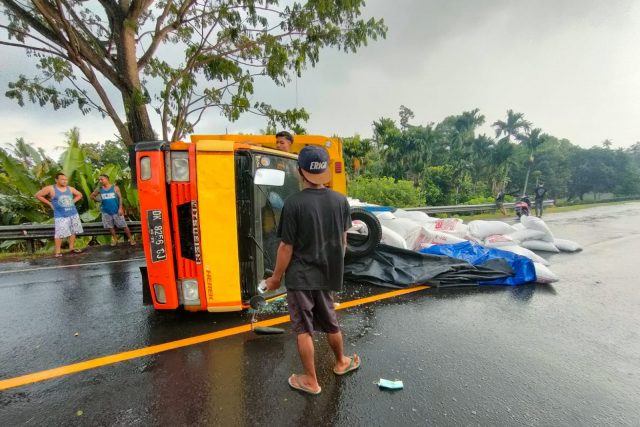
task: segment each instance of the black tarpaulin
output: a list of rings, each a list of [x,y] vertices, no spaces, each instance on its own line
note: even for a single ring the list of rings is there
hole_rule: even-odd
[[[419,284],[428,284],[441,287],[448,286],[475,286],[480,281],[487,281],[507,277],[513,275],[513,271],[506,261],[502,259],[493,259],[483,264],[476,266],[461,260],[445,256],[425,254],[381,244],[379,244],[375,251],[368,256],[362,258],[345,260],[345,280],[353,282],[363,282],[379,286],[394,288],[404,288]]]

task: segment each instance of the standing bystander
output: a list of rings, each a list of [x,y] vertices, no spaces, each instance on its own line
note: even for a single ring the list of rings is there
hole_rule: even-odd
[[[534,191],[535,199],[535,203],[536,217],[542,218],[544,197],[546,193],[546,189],[544,187],[544,182],[540,182]]]
[[[123,229],[124,233],[131,245],[135,244],[125,220],[124,215],[122,197],[119,187],[115,184],[111,184],[108,175],[102,174],[99,178],[100,186],[93,191],[90,196],[95,201],[100,201],[103,227],[111,230],[111,246],[116,246],[118,239],[115,228]]]
[[[74,248],[76,235],[83,232],[82,225],[75,204],[78,201],[82,199],[83,195],[74,188],[67,185],[68,179],[64,173],[59,173],[55,175],[55,184],[47,186],[38,191],[35,196],[38,200],[52,208],[54,216],[55,231],[54,232],[55,254],[56,258],[62,256],[61,247],[64,238],[68,238],[69,248],[71,253],[79,253],[83,251]]]
[[[343,281],[344,259],[346,248],[346,231],[351,225],[350,209],[346,197],[323,186],[330,180],[329,157],[326,149],[316,146],[307,146],[300,151],[298,159],[299,172],[303,182],[303,190],[289,197],[285,202],[278,229],[278,236],[282,239],[278,249],[275,269],[272,276],[266,281],[268,290],[277,290],[284,275],[292,329],[297,335],[297,347],[305,374],[292,374],[287,381],[292,388],[314,395],[322,392],[316,377],[313,336],[314,331],[325,332],[336,361],[332,371],[337,375],[343,375],[360,367],[359,355],[345,356],[343,350],[343,337],[338,323],[331,292],[342,290]]]
[[[504,203],[505,193],[504,189],[501,189],[498,193],[495,199],[496,208],[505,216],[507,215],[506,209],[504,207]]]

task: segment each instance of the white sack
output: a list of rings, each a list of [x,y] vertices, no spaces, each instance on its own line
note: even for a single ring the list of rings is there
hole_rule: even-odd
[[[463,220],[456,218],[448,218],[444,219],[438,219],[428,224],[423,224],[426,228],[433,231],[442,232],[454,235],[458,237],[463,238],[467,235],[469,231],[467,225],[463,223]]]
[[[419,224],[412,220],[405,218],[400,218],[386,219],[382,217],[378,217],[380,221],[381,225],[389,228],[399,234],[406,239],[406,237],[416,229],[421,227]]]
[[[561,251],[566,252],[574,252],[581,251],[582,247],[577,243],[573,241],[565,239],[554,239],[554,243],[557,248]]]
[[[529,249],[533,251],[542,251],[556,253],[560,252],[558,248],[551,242],[546,241],[542,240],[528,240],[520,243],[523,248]]]
[[[354,233],[364,235],[368,235],[368,229],[367,224],[360,220],[355,220],[353,221],[352,222],[352,227],[347,230],[348,233]]]
[[[422,247],[427,247],[434,244],[440,245],[445,244],[451,244],[460,243],[466,240],[448,233],[438,232],[439,231],[426,230],[428,233],[427,245],[422,244]]]
[[[469,222],[468,227],[470,233],[477,238],[484,239],[489,236],[498,234],[503,235],[512,233],[514,230],[509,224],[499,221],[493,221],[476,220]]]
[[[512,225],[512,228],[518,231],[526,229],[526,227],[522,224],[519,222]]]
[[[432,237],[429,231],[423,227],[419,226],[412,229],[407,236],[403,236],[405,239],[408,249],[414,250],[418,250],[422,248],[427,243],[432,239]]]
[[[490,248],[494,248],[504,246],[512,246],[518,244],[512,238],[507,235],[491,235],[484,239],[483,245]]]
[[[388,220],[395,219],[396,217],[394,214],[388,211],[376,211],[378,212],[373,212],[377,217],[380,220]]]
[[[554,238],[553,234],[543,220],[537,217],[533,216],[522,216],[520,219],[521,223],[528,229],[531,229],[545,232],[545,237],[542,238],[542,240],[553,242]]]
[[[396,247],[404,249],[407,249],[406,241],[399,234],[392,230],[382,225],[382,235],[381,242],[387,245]]]
[[[534,266],[536,274],[536,283],[546,284],[550,283],[557,282],[559,279],[556,274],[551,271],[550,269],[538,262],[534,262]]]
[[[532,260],[532,261],[540,263],[544,265],[551,265],[547,260],[528,249],[524,248],[520,246],[515,245],[513,246],[502,246],[498,249],[507,251],[515,253],[526,257]]]
[[[408,211],[401,209],[397,209],[392,213],[398,218],[405,218],[410,219],[422,225],[428,224],[437,220],[437,218],[430,217],[429,215],[423,212],[419,211]]]
[[[515,224],[523,227],[518,231],[508,234],[513,240],[518,242],[522,242],[530,240],[540,240],[547,235],[542,231],[531,229],[526,229],[522,224]]]

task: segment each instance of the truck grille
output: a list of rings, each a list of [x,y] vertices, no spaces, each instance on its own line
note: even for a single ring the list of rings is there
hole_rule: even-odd
[[[194,197],[191,193],[190,183],[170,183],[171,198],[174,211],[174,240],[176,248],[175,253],[177,272],[178,278],[190,278],[197,277],[197,261],[199,261],[199,243],[196,247],[194,240],[194,233],[199,240],[197,227],[194,231],[193,221],[195,208],[195,215],[197,215],[197,205],[195,205]]]

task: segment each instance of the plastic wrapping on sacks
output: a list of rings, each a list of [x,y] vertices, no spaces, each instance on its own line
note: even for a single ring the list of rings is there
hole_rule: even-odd
[[[530,259],[535,262],[538,262],[544,265],[551,265],[547,260],[530,250],[517,245],[513,246],[504,246],[500,247],[500,249],[518,254],[526,257]]]
[[[521,242],[520,246],[524,248],[529,249],[533,251],[541,251],[555,253],[560,253],[559,249],[551,242],[542,240],[526,240],[528,241]]]
[[[533,216],[522,216],[520,219],[521,223],[528,229],[538,230],[539,231],[543,231],[546,235],[540,240],[550,241],[548,242],[553,242],[554,238],[553,234],[549,228],[543,220],[537,217]]]
[[[565,252],[574,252],[581,251],[582,247],[576,242],[566,239],[556,239],[558,238],[554,239],[554,244],[560,251]]]
[[[559,279],[551,270],[544,265],[535,261],[534,264],[536,275],[536,282],[538,283],[545,284],[557,282]]]
[[[468,223],[469,233],[478,238],[483,239],[491,235],[503,235],[512,233],[514,230],[509,224],[499,221],[493,221],[475,220]]]
[[[355,259],[345,260],[345,280],[355,282],[363,282],[384,287],[403,288],[426,283],[437,286],[476,286],[479,281],[491,281],[512,276],[513,271],[505,259],[490,259],[486,263],[474,266],[465,261],[446,256],[425,254],[414,251],[405,250],[382,244],[369,256]]]
[[[543,238],[546,234],[545,232],[537,230],[530,229],[526,229],[522,224],[515,224],[521,226],[521,229],[512,233],[508,234],[514,241],[519,242],[523,242],[529,240],[539,240]]]
[[[466,261],[473,265],[487,265],[496,260],[502,260],[508,264],[513,272],[511,276],[490,281],[482,281],[478,284],[485,285],[519,285],[535,281],[536,277],[534,265],[533,261],[526,257],[514,253],[493,248],[488,248],[469,242],[465,242],[452,245],[441,245],[423,249],[419,252],[437,255],[443,255]]]

